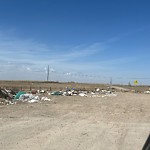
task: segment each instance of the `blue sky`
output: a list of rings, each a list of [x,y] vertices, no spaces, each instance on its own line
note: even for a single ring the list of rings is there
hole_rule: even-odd
[[[140,84],[150,84],[150,72],[149,68],[150,52],[150,8],[149,10],[150,2],[146,0],[82,0],[5,0],[1,0],[0,3],[0,80],[46,80],[46,69],[48,64],[50,67],[50,80],[61,81],[92,82],[109,83],[111,76],[114,83],[126,84],[130,81],[132,84],[135,79],[138,79]]]

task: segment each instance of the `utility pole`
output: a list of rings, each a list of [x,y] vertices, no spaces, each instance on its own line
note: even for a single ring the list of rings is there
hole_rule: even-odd
[[[110,79],[110,90],[112,94],[112,76]]]
[[[47,83],[49,80],[49,66],[48,64],[47,73]]]

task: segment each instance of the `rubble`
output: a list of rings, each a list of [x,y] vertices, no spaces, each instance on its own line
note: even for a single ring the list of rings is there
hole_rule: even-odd
[[[0,98],[11,99],[13,98],[16,93],[11,90],[9,90],[5,88],[1,89],[0,87]]]
[[[0,105],[8,105],[12,104],[11,105],[16,103],[11,100],[7,100],[7,99],[0,98]]]
[[[34,99],[27,101],[30,103],[35,103],[36,102],[37,104],[38,100]]]
[[[3,105],[14,104],[13,99],[14,98],[16,93],[13,91],[5,88],[1,89],[3,88],[0,88],[0,105]]]

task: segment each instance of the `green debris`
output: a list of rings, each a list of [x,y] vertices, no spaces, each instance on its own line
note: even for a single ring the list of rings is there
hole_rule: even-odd
[[[55,91],[50,94],[52,95],[56,95],[57,96],[62,95],[62,92],[58,91]]]
[[[14,98],[15,99],[19,99],[19,98],[22,94],[26,94],[27,93],[23,91],[19,91]]]

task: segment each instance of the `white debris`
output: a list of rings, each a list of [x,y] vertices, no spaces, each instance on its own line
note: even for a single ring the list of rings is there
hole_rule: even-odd
[[[67,92],[63,92],[63,94],[61,95],[66,96],[67,94]]]
[[[31,94],[23,94],[19,97],[19,101],[24,101],[22,102],[27,101],[30,103],[38,102],[40,100],[39,97],[40,96],[35,96]]]
[[[97,87],[96,92],[99,92],[101,90],[98,88]]]
[[[95,95],[95,93],[93,92],[90,93],[93,95]]]
[[[73,91],[74,93],[73,89],[72,91],[67,91],[63,92],[63,94],[61,95],[66,96],[73,96],[74,95]]]
[[[102,93],[107,93],[107,90],[101,90]]]
[[[72,91],[68,91],[69,96],[72,96],[73,94],[73,92]]]
[[[88,96],[84,93],[81,93],[78,95],[83,97],[86,96],[86,97]]]
[[[150,94],[150,91],[144,91],[144,94]]]
[[[110,97],[117,96],[117,94],[113,93],[110,94],[108,93],[104,95],[102,95],[102,99],[104,97]]]
[[[50,101],[52,100],[46,97],[43,97],[42,96],[41,101]]]
[[[27,101],[30,103],[35,103],[36,102],[37,104],[38,100],[34,99]]]
[[[41,90],[40,93],[45,93],[45,90]]]
[[[34,96],[31,94],[22,94],[21,96],[20,94],[19,100],[24,101],[26,101],[34,99]]]

